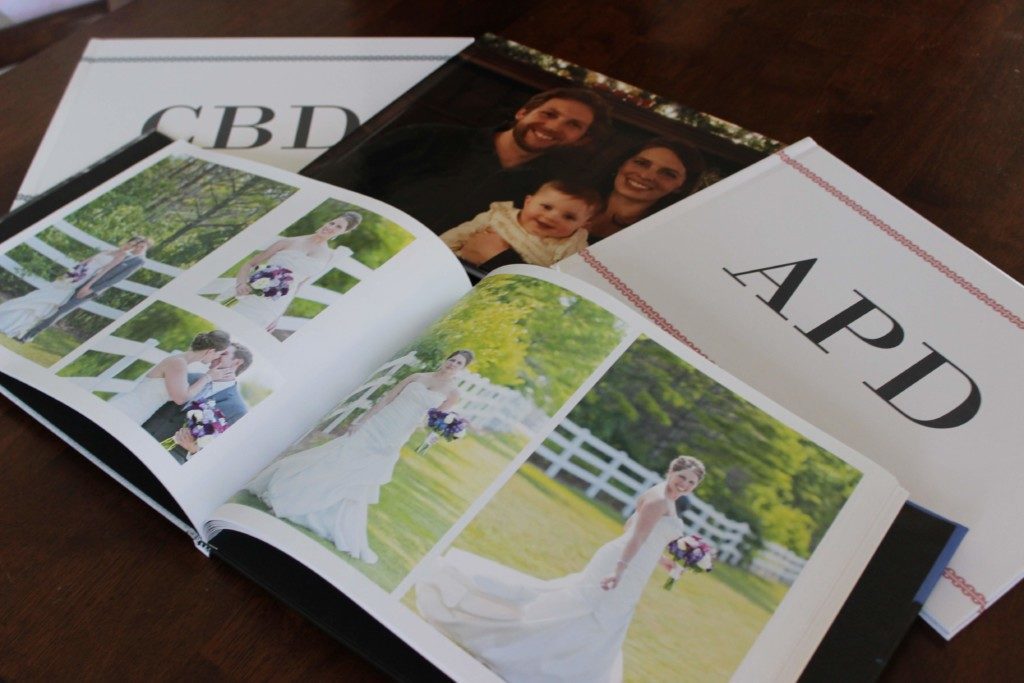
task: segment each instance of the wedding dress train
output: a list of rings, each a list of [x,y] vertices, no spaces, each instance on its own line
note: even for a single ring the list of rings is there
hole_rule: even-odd
[[[248,484],[247,489],[266,503],[278,517],[292,521],[333,542],[338,549],[368,563],[375,563],[378,557],[370,548],[367,536],[368,505],[378,503],[380,487],[390,481],[402,447],[417,427],[423,424],[428,410],[441,404],[446,396],[419,382],[411,382],[391,402],[362,424],[355,432],[331,440],[319,446],[284,457],[271,465]]]
[[[659,519],[629,564],[615,589],[602,590],[600,581],[613,574],[630,536],[632,519],[621,536],[600,547],[581,572],[551,580],[541,580],[479,556],[454,549],[438,560],[416,585],[416,604],[422,616],[510,683],[614,683],[622,679],[621,648],[637,604],[667,544],[686,534],[682,523],[666,500],[666,515]]]

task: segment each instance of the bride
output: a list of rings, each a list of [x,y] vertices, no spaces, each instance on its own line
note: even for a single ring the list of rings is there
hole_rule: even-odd
[[[188,382],[188,369],[191,364],[198,363],[208,366],[230,345],[229,333],[218,330],[197,334],[191,342],[189,350],[182,353],[171,355],[157,363],[131,390],[116,395],[107,402],[124,413],[134,422],[141,425],[169,400],[181,405],[198,397],[206,387],[214,382],[230,377],[232,371],[227,369],[209,369],[192,383]]]
[[[370,549],[367,534],[368,505],[378,503],[380,487],[390,481],[402,447],[417,427],[424,423],[428,410],[434,407],[446,412],[457,403],[459,396],[454,383],[460,372],[473,361],[474,354],[467,350],[458,350],[448,356],[435,371],[412,374],[394,386],[368,411],[355,421],[343,435],[316,447],[289,455],[275,462],[248,484],[247,489],[266,503],[277,517],[292,521],[333,542],[338,549],[369,564],[377,562],[377,555]]]
[[[225,297],[233,295],[239,298],[232,310],[263,326],[268,332],[273,332],[280,318],[302,285],[316,280],[326,271],[335,252],[327,245],[330,240],[354,230],[362,222],[362,215],[353,211],[348,211],[325,223],[310,235],[280,239],[248,260],[237,273],[232,290],[225,293]],[[275,299],[256,295],[249,281],[250,274],[260,265],[282,268],[290,272],[292,277],[288,293]]]
[[[675,499],[694,490],[705,475],[705,466],[696,458],[681,455],[670,463],[665,481],[642,493],[622,535],[599,548],[581,572],[546,582],[470,553],[452,550],[416,583],[416,602],[421,615],[509,682],[611,683],[622,679],[621,647],[637,604],[654,568],[659,564],[667,544],[685,534],[682,522],[675,514]]]
[[[55,280],[23,296],[11,299],[0,305],[0,332],[20,342],[22,337],[40,322],[53,315],[79,290],[86,289],[129,256],[142,256],[150,244],[150,239],[136,235],[116,249],[99,252],[78,263]]]

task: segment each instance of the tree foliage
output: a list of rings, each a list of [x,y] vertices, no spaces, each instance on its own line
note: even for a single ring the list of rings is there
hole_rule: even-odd
[[[604,309],[546,281],[515,275],[498,275],[486,279],[467,295],[411,347],[427,367],[434,367],[453,351],[464,348],[477,354],[471,369],[494,382],[521,392],[549,414],[557,410],[622,339],[623,327],[620,321]]]
[[[115,336],[140,342],[144,342],[152,338],[157,340],[159,349],[169,352],[186,350],[197,333],[212,331],[215,327],[210,321],[171,305],[159,301],[155,301],[137,315],[116,329],[112,334]]]
[[[142,171],[68,216],[68,222],[87,233],[112,244],[120,244],[135,235],[145,235],[155,242],[148,255],[151,259],[180,268],[189,267],[274,208],[295,192],[296,188],[262,177],[188,156],[170,156]]]
[[[859,472],[703,374],[648,338],[636,341],[568,416],[589,429],[599,438],[624,451],[641,464],[660,473],[677,454],[688,454],[701,458],[709,469],[697,494],[730,517],[749,523],[757,538],[782,544],[805,557],[810,555],[860,478]]]

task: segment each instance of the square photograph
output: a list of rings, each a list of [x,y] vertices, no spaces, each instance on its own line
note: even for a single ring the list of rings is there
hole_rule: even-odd
[[[264,362],[256,358],[248,346],[211,322],[182,309],[160,301],[155,301],[108,335],[93,342],[86,351],[57,372],[116,408],[160,443],[176,461],[185,463],[210,444],[212,440],[245,417],[249,410],[271,394],[277,379],[276,372]]]
[[[357,205],[334,199],[328,199],[284,230],[265,248],[250,253],[201,290],[200,294],[232,309],[278,339],[283,341],[354,287],[413,241],[414,236],[391,220]]]
[[[528,442],[620,342],[626,330],[620,320],[600,307],[548,282],[523,276],[499,275],[484,281],[410,347],[377,370],[371,378],[325,416],[316,427],[247,485],[231,502],[248,505],[284,521],[363,573],[387,591],[393,590],[525,447]]]
[[[0,345],[46,368],[51,366],[77,347],[292,195],[296,188],[265,178],[182,154],[164,158],[0,255]]]
[[[614,79],[495,36],[484,36],[304,169],[303,174],[374,197],[408,213],[439,235],[472,273],[480,274],[514,262],[549,266],[766,156],[780,146],[777,142]]]
[[[415,569],[413,590],[403,601],[464,650],[507,681],[728,681],[786,594],[859,481],[860,472],[717,383],[649,339],[640,338],[620,358],[444,552]]]

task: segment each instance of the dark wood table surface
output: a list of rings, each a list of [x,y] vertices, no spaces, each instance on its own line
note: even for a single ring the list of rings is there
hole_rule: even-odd
[[[1016,279],[1024,279],[1024,10],[1019,3],[958,0],[906,0],[902,2],[816,2],[809,0],[755,0],[602,2],[390,0],[139,0],[88,25],[0,77],[0,206],[10,205],[88,37],[475,35],[490,31],[579,63],[786,142],[809,136]],[[0,680],[93,678],[385,680],[376,669],[229,568],[196,552],[184,535],[6,400],[0,400]],[[1024,588],[1018,586],[950,643],[918,620],[894,657],[882,680],[1004,680],[1024,677],[1018,630],[1024,621]],[[957,466],[970,467],[969,452]]]

